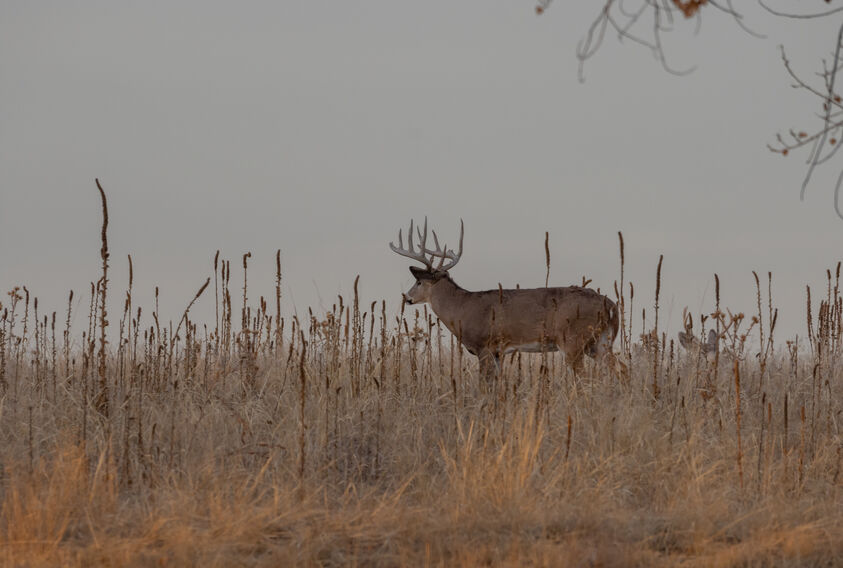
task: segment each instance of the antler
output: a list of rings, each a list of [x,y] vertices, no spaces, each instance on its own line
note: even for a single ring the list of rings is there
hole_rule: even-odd
[[[401,229],[399,229],[399,244],[397,248],[391,241],[389,244],[390,249],[400,255],[410,258],[419,262],[423,263],[428,270],[433,270],[432,259],[428,260],[425,255],[425,250],[424,246],[426,242],[427,228],[427,219],[425,216],[424,235],[420,234],[421,245],[418,253],[415,249],[413,243],[413,220],[411,219],[408,235],[408,248],[404,250],[403,239]]]
[[[401,229],[399,232],[399,244],[397,248],[391,241],[389,245],[391,250],[401,255],[423,263],[428,270],[434,271],[434,259],[439,258],[439,262],[435,269],[441,271],[450,271],[460,260],[463,250],[464,225],[461,218],[459,251],[456,253],[446,245],[440,246],[436,232],[432,231],[435,247],[435,251],[426,247],[427,237],[427,216],[422,231],[416,227],[416,233],[419,239],[418,251],[414,246],[413,239],[413,220],[411,220],[408,235],[408,248],[404,249]],[[446,260],[451,261],[446,264]]]
[[[436,251],[422,247],[425,254],[431,255],[431,263],[435,257],[440,259],[437,270],[448,271],[454,267],[459,261],[462,255],[463,249],[464,225],[461,218],[460,238],[459,245],[459,250],[456,254],[452,249],[448,249],[446,244],[440,248],[438,237],[435,231],[432,231]],[[445,264],[446,259],[452,262]]]

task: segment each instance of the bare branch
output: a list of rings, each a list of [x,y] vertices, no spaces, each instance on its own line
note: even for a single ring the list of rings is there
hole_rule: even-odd
[[[791,129],[789,133],[792,141],[786,141],[781,134],[776,134],[777,146],[767,145],[771,151],[785,155],[794,150],[810,146],[806,162],[808,167],[801,186],[800,199],[804,201],[808,185],[816,167],[823,164],[836,155],[840,146],[840,137],[843,131],[843,99],[835,91],[836,75],[841,66],[841,49],[843,49],[843,25],[841,25],[837,33],[832,64],[823,61],[823,71],[817,74],[823,81],[823,87],[819,88],[812,86],[794,71],[783,47],[781,49],[783,65],[794,82],[793,87],[804,90],[820,99],[822,104],[822,111],[818,116],[823,124],[811,134],[804,131],[796,132]],[[842,173],[836,184],[834,195],[835,212],[843,219],[839,206],[839,194],[843,177]]]
[[[834,60],[827,82],[828,93],[824,103],[825,116],[824,121],[825,128],[823,129],[821,138],[817,142],[808,170],[802,184],[800,195],[800,200],[804,200],[806,190],[814,169],[818,163],[829,131],[831,108],[832,104],[835,100],[834,85],[839,64],[840,58],[841,41],[843,41],[843,26],[841,26],[838,33],[835,49]]]
[[[768,6],[763,0],[759,0],[759,4],[770,13],[777,16],[795,19],[810,19],[821,18],[843,11],[843,7],[840,7],[823,12],[808,14],[797,14],[778,11]]]
[[[743,15],[737,12],[734,8],[732,0],[726,0],[726,7],[722,6],[714,0],[709,0],[709,3],[716,8],[732,16],[739,27],[748,34],[758,39],[766,39],[767,35],[756,32],[748,27],[743,20]]]
[[[731,5],[731,0],[727,0],[728,8],[710,0],[638,0],[625,3],[619,0],[604,0],[602,7],[577,46],[576,55],[579,62],[579,80],[584,81],[584,66],[586,61],[594,56],[603,45],[607,29],[611,28],[617,35],[619,43],[628,40],[650,50],[665,71],[675,75],[684,75],[694,71],[694,66],[683,69],[676,68],[669,62],[663,41],[664,34],[676,31],[677,13],[685,19],[695,18],[694,34],[698,33],[701,26],[701,8],[709,4],[718,10],[728,14],[738,23],[740,27],[753,35],[759,35],[747,28],[741,21],[742,16],[736,12]],[[551,0],[539,0],[536,10],[538,14],[544,13],[551,3]],[[648,31],[642,19],[645,14],[652,14]]]

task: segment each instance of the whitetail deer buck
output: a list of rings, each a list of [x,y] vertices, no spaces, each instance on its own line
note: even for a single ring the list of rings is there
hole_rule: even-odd
[[[577,372],[581,371],[584,354],[606,363],[623,381],[628,378],[628,369],[612,353],[612,344],[618,332],[618,309],[613,301],[591,289],[576,286],[529,289],[500,289],[475,292],[462,289],[448,273],[460,260],[463,250],[463,225],[461,220],[459,249],[456,253],[445,245],[441,247],[436,232],[432,232],[435,249],[427,248],[427,221],[426,217],[423,230],[416,228],[419,243],[416,249],[413,239],[414,228],[411,220],[408,236],[408,248],[404,248],[402,234],[399,229],[399,246],[389,243],[392,251],[424,264],[424,269],[412,265],[409,269],[417,281],[403,297],[408,304],[429,302],[434,312],[469,352],[479,357],[481,375],[489,381],[500,369],[500,356],[514,351],[531,352],[563,352],[567,363]]]

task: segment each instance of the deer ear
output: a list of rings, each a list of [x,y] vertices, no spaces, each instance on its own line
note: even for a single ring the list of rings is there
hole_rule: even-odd
[[[707,342],[711,347],[715,347],[718,343],[718,339],[716,331],[712,328],[709,332],[708,337],[708,342]]]
[[[429,271],[425,269],[414,266],[410,266],[409,269],[412,275],[418,280],[431,279],[433,278],[433,274]]]

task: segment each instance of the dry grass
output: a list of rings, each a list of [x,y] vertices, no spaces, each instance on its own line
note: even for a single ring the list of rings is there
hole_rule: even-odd
[[[811,321],[811,345],[773,348],[773,317],[768,317],[758,357],[738,330],[743,319],[714,312],[717,323],[733,333],[732,349],[712,362],[698,354],[676,353],[670,340],[653,333],[658,345],[620,345],[631,358],[632,381],[625,387],[597,368],[575,378],[556,356],[509,357],[494,393],[480,391],[475,360],[451,348],[452,340],[427,313],[388,318],[381,302],[361,312],[357,298],[307,322],[279,321],[280,290],[272,307],[264,299],[249,307],[243,257],[242,307],[233,307],[232,296],[241,297],[228,262],[215,258],[214,292],[220,316],[206,331],[185,316],[175,325],[137,311],[128,292],[121,319],[110,324],[111,341],[101,355],[104,279],[91,292],[88,328],[78,335],[45,317],[23,289],[11,292],[0,311],[0,492],[0,560],[9,566],[104,565],[442,565],[749,566],[837,565],[843,557],[843,476],[841,472],[841,299],[830,273],[827,298]]]

